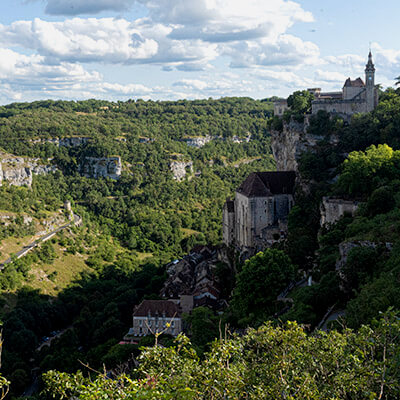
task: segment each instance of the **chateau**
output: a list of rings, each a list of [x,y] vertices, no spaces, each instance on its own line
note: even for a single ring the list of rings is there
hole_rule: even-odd
[[[287,218],[290,210],[294,203],[294,191],[296,175],[294,171],[282,171],[278,172],[255,172],[249,175],[237,190],[235,196],[235,200],[227,200],[224,206],[223,213],[223,241],[228,246],[232,245],[242,252],[251,249],[263,249],[269,241],[279,238],[287,229]]]
[[[307,89],[315,96],[312,102],[312,114],[316,114],[318,111],[323,110],[333,114],[339,114],[345,116],[350,116],[355,113],[366,113],[375,109],[378,103],[378,91],[375,86],[375,69],[370,50],[368,57],[368,61],[365,70],[365,83],[360,77],[354,80],[348,78],[345,82],[342,91],[334,92],[321,92],[320,88]],[[274,103],[274,114],[281,117],[288,108],[286,100],[280,100]]]

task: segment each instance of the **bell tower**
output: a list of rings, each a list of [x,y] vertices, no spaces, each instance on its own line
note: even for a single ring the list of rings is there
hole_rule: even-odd
[[[365,71],[366,91],[366,111],[368,112],[372,111],[375,107],[376,106],[375,85],[375,69],[372,58],[372,54],[370,50],[368,57],[368,61],[366,65]]]

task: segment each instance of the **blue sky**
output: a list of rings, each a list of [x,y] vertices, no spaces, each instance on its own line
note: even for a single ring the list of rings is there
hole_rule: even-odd
[[[201,98],[231,96],[269,97],[273,95],[286,96],[295,90],[310,87],[321,87],[326,90],[340,89],[347,77],[362,77],[370,45],[377,69],[376,81],[385,87],[394,85],[394,77],[400,76],[400,27],[397,21],[400,9],[398,0],[377,1],[373,0],[245,0],[1,0],[0,11],[0,104],[41,99],[76,99],[97,98],[113,100],[125,100],[129,98],[160,99]]]

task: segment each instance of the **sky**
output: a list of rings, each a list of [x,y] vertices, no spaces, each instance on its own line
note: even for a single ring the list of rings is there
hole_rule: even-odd
[[[0,104],[47,99],[79,100],[93,98],[111,100],[143,99],[164,100],[210,98],[230,96],[247,96],[258,99],[274,96],[286,97],[294,91],[312,87],[320,87],[324,90],[340,90],[346,78],[363,77],[368,53],[371,48],[376,68],[376,82],[384,87],[393,86],[396,77],[400,75],[400,25],[398,21],[400,2],[396,0],[167,0],[0,0]]]

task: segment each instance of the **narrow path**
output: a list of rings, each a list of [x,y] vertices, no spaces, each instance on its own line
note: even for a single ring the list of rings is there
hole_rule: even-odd
[[[82,222],[82,218],[74,213],[73,215],[73,220],[67,224],[60,227],[44,235],[38,239],[31,243],[25,246],[19,251],[15,253],[13,257],[8,258],[7,260],[0,264],[0,271],[4,269],[6,265],[11,263],[15,256],[17,260],[22,257],[42,243],[50,239],[58,233],[63,230],[73,225],[79,226]]]
[[[63,334],[72,329],[72,326],[68,326],[68,327],[64,329],[57,334],[53,336],[49,337],[49,339],[45,342],[44,342],[37,347],[36,350],[38,353],[43,347],[48,346],[46,347],[51,347],[51,344],[54,339],[60,338]]]

